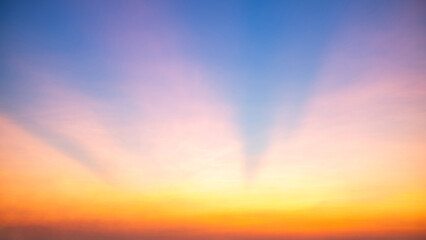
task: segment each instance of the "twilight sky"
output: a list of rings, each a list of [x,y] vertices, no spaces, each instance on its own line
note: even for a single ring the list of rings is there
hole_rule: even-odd
[[[194,1],[187,0],[160,1],[18,1],[1,2],[0,45],[0,235],[8,239],[75,239],[135,239],[284,239],[351,238],[360,236],[373,239],[419,239],[426,234],[426,4],[422,1]]]

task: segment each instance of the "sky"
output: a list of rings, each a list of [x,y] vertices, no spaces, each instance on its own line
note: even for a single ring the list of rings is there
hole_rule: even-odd
[[[426,5],[424,1],[249,1],[195,1],[190,0],[98,1],[18,1],[2,1],[0,19],[0,237],[7,239],[330,239],[420,239],[426,236]]]

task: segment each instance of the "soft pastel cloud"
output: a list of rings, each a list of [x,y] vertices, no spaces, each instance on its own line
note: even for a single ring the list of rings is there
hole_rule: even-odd
[[[412,228],[419,232],[423,231],[425,208],[425,163],[426,153],[425,149],[426,135],[424,124],[426,120],[426,101],[424,63],[412,60],[423,58],[424,53],[417,50],[424,38],[418,16],[407,14],[402,11],[395,13],[404,24],[395,24],[388,28],[377,30],[374,25],[360,26],[356,23],[351,23],[340,34],[324,59],[323,66],[317,77],[316,85],[309,100],[309,104],[295,133],[289,139],[283,119],[287,116],[285,110],[277,117],[274,141],[262,161],[256,186],[262,194],[269,194],[276,199],[274,203],[282,202],[280,208],[266,201],[264,205],[273,209],[310,209],[314,211],[326,211],[331,215],[337,214],[336,221],[365,229],[370,228],[362,224],[367,218],[380,223],[384,217],[389,225],[377,226],[376,231],[400,230]],[[368,31],[371,26],[371,35],[359,30]]]
[[[0,237],[31,239],[43,238],[122,239],[247,239],[284,238],[307,239],[330,238],[415,239],[425,235],[426,213],[426,150],[426,96],[425,53],[424,8],[420,2],[328,2],[324,3],[272,2],[215,2],[181,1],[77,2],[46,2],[38,4],[25,3],[7,4],[2,39],[2,71],[0,82]]]

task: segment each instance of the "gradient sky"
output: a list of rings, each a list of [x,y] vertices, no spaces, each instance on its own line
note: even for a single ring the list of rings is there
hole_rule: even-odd
[[[426,236],[426,6],[423,1],[165,1],[18,1],[1,2],[0,68],[0,235],[8,239],[131,239],[317,239],[321,238],[418,239]]]

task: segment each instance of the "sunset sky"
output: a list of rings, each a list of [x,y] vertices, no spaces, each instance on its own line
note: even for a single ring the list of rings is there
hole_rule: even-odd
[[[117,1],[113,0],[33,1],[1,1],[0,14],[0,238],[8,240],[57,239],[108,239],[239,239],[426,239],[426,1],[273,1],[225,0]]]

